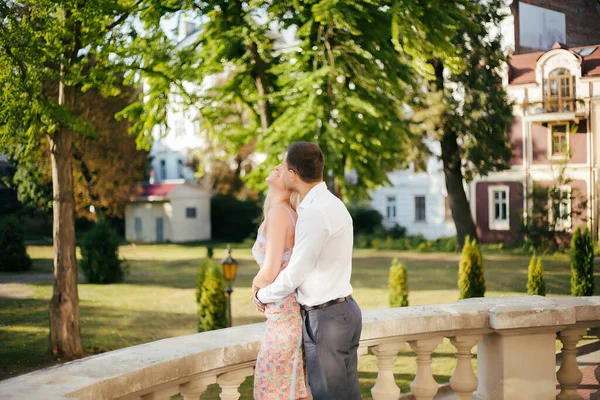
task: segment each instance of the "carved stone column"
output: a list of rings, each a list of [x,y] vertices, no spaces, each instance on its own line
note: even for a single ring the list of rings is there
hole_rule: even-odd
[[[457,362],[455,371],[450,380],[450,385],[455,393],[458,400],[471,400],[474,392],[477,388],[478,380],[473,370],[471,361],[472,357],[471,349],[476,345],[478,341],[483,339],[483,335],[470,335],[466,336],[462,336],[450,337],[451,344],[457,348],[456,356]]]
[[[238,400],[241,396],[238,389],[241,384],[245,381],[246,377],[253,375],[254,367],[249,367],[243,369],[227,372],[217,377],[217,382],[222,390],[220,397],[223,400]]]
[[[398,353],[404,346],[404,342],[396,342],[378,345],[371,348],[372,352],[377,358],[378,373],[375,385],[371,390],[372,395],[374,400],[397,400],[400,395],[400,388],[396,385],[393,373],[394,359]]]
[[[563,345],[561,366],[557,373],[557,379],[561,387],[561,392],[556,396],[557,400],[584,400],[577,392],[577,389],[582,380],[583,375],[577,364],[576,353],[576,345],[586,332],[586,328],[571,328],[563,330],[559,333],[559,337]]]
[[[216,376],[209,376],[205,377],[199,378],[181,385],[180,386],[180,392],[184,399],[185,400],[199,400],[201,395],[205,392],[209,385],[213,384],[217,382]]]
[[[431,370],[431,354],[442,341],[443,337],[437,337],[437,338],[418,340],[408,342],[410,346],[417,355],[416,359],[417,369],[415,378],[410,385],[411,391],[415,397],[416,400],[432,400],[437,393],[439,386],[433,377]]]

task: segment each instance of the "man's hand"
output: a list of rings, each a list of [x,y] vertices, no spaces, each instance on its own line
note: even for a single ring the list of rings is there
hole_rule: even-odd
[[[265,309],[265,304],[261,302],[260,301],[257,296],[257,292],[261,289],[255,286],[252,286],[252,293],[253,291],[252,300],[256,308],[259,312],[264,313]]]

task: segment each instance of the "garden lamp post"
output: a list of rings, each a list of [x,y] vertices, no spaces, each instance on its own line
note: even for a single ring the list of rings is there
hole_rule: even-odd
[[[233,291],[232,286],[231,286],[236,276],[237,268],[237,261],[231,257],[231,249],[229,244],[227,247],[227,256],[221,261],[223,272],[224,277],[227,281],[227,286],[225,292],[227,295],[227,317],[228,327],[232,327],[231,301],[231,294]]]

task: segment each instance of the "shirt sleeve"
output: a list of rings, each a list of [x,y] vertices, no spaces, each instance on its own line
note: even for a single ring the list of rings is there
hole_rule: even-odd
[[[302,214],[297,223],[295,235],[295,242],[292,255],[289,264],[285,269],[281,271],[273,283],[265,288],[259,290],[257,294],[258,299],[263,303],[270,303],[282,300],[290,294],[303,283],[307,276],[315,267],[323,246],[327,239],[329,234],[325,218],[321,213],[315,210],[306,209]]]

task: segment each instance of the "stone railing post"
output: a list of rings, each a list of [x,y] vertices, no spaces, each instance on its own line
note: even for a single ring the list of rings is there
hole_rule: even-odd
[[[432,400],[437,393],[439,386],[433,377],[431,369],[431,355],[432,353],[442,341],[443,337],[436,337],[436,338],[417,340],[408,342],[410,346],[417,355],[416,359],[417,367],[415,379],[410,383],[411,391],[417,400]]]
[[[254,367],[250,367],[225,373],[217,377],[217,382],[222,390],[220,397],[223,400],[238,400],[241,396],[238,390],[240,385],[245,381],[246,377],[253,375]]]
[[[457,349],[456,355],[457,363],[454,373],[450,379],[450,386],[454,391],[458,400],[471,400],[474,392],[477,388],[478,380],[473,370],[471,361],[472,357],[472,349],[479,341],[483,339],[483,335],[468,335],[460,336],[450,337],[451,344]]]
[[[561,365],[556,375],[562,391],[556,397],[557,400],[584,400],[577,392],[577,389],[582,380],[583,375],[578,366],[576,356],[577,351],[576,346],[586,332],[586,328],[571,328],[563,330],[559,334],[559,338],[563,344]]]
[[[199,378],[181,385],[180,386],[180,392],[184,399],[185,400],[199,400],[201,395],[205,392],[209,385],[213,384],[217,382],[216,376],[209,376],[205,377]]]
[[[600,385],[600,363],[595,370],[594,373],[595,378],[599,385]],[[595,392],[590,395],[590,400],[600,400],[600,388],[599,390]],[[595,328],[594,332],[596,336],[600,339],[600,328]]]
[[[377,357],[378,361],[377,360],[378,373],[375,385],[371,390],[372,395],[374,400],[397,400],[401,393],[400,388],[396,385],[393,373],[394,359],[397,354],[404,346],[404,342],[396,342],[392,343],[387,343],[378,345],[371,348],[372,353]]]

